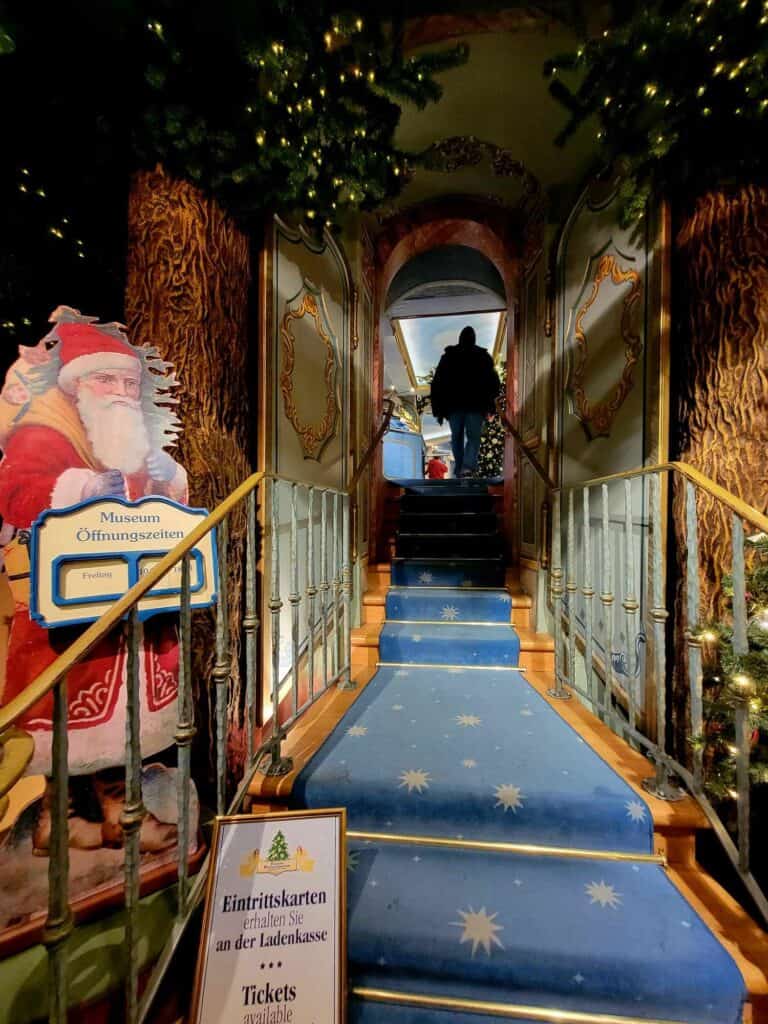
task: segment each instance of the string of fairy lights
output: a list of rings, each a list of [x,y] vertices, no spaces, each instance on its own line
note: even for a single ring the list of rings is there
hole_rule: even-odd
[[[99,109],[99,115],[114,137],[131,139],[134,166],[165,166],[169,173],[203,189],[245,225],[268,210],[296,215],[318,233],[337,227],[350,210],[371,209],[399,193],[408,177],[407,158],[393,143],[403,97],[422,108],[442,94],[434,75],[466,60],[467,48],[462,44],[405,59],[379,22],[368,22],[359,14],[316,14],[291,21],[275,3],[268,13],[275,34],[268,35],[260,23],[247,30],[245,38],[231,34],[211,39],[178,8],[135,25],[145,42],[134,50],[124,73],[141,77],[144,86],[133,90],[134,106]],[[51,211],[44,228],[76,262],[86,260],[88,248],[68,218]],[[46,186],[23,166],[17,185],[20,195],[30,202],[51,204]],[[232,73],[213,94],[197,68],[214,60],[219,68],[231,63]],[[12,332],[25,325],[18,314],[0,324],[2,330]],[[67,100],[77,102],[76,91]]]
[[[571,114],[557,141],[562,145],[588,121],[608,160],[623,157],[637,186],[637,201],[629,188],[630,212],[639,217],[651,189],[695,175],[724,176],[749,166],[758,148],[755,127],[762,131],[768,109],[768,0],[686,0],[674,13],[656,0],[624,25],[608,30],[583,44],[576,52],[560,55],[545,64],[552,94]],[[690,152],[692,138],[703,140],[711,136],[711,150],[699,159]],[[566,81],[568,71],[579,74],[573,88]]]

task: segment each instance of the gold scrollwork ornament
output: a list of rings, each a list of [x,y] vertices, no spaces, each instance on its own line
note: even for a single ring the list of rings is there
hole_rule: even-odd
[[[283,366],[280,378],[280,386],[283,399],[285,414],[300,440],[304,457],[308,459],[319,460],[322,450],[335,433],[338,414],[338,406],[336,392],[336,378],[337,362],[333,342],[325,326],[316,297],[306,292],[298,308],[289,308],[283,318],[280,329],[283,357]],[[306,316],[312,317],[317,335],[325,346],[326,354],[323,370],[326,400],[322,417],[318,423],[306,423],[302,421],[294,399],[295,338],[292,329],[292,322],[300,320]]]

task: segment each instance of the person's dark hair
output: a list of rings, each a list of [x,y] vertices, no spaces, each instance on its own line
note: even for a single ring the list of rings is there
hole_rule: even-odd
[[[465,326],[461,331],[459,337],[459,345],[468,347],[473,346],[476,342],[476,337],[474,328],[470,326]]]

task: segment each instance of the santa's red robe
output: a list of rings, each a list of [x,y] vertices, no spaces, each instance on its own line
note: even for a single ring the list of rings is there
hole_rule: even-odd
[[[0,515],[19,529],[27,529],[43,510],[54,507],[66,507],[80,501],[84,483],[89,476],[104,471],[94,460],[80,420],[71,402],[56,389],[10,437],[0,467]],[[85,774],[124,763],[126,650],[124,627],[118,627],[98,644],[68,675],[69,768],[72,774]],[[167,617],[144,623],[140,662],[141,736],[142,757],[150,756],[172,745],[176,720],[176,700],[178,684],[178,647],[175,627],[169,626]],[[2,704],[16,696],[68,647],[84,627],[45,629],[31,621],[23,580],[15,579],[9,558],[8,571],[17,604],[10,634],[6,683]],[[35,737],[35,754],[30,769],[49,773],[53,699],[50,693],[17,722]],[[143,473],[125,476],[127,497],[131,501],[150,494],[170,495],[186,501],[186,477],[181,467],[170,485],[158,484]]]

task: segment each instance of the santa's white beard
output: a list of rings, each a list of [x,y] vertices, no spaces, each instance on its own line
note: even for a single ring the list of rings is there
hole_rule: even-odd
[[[150,450],[150,443],[140,403],[126,398],[102,398],[82,390],[77,398],[77,407],[95,458],[106,468],[118,470],[126,474],[133,474],[141,469]]]

